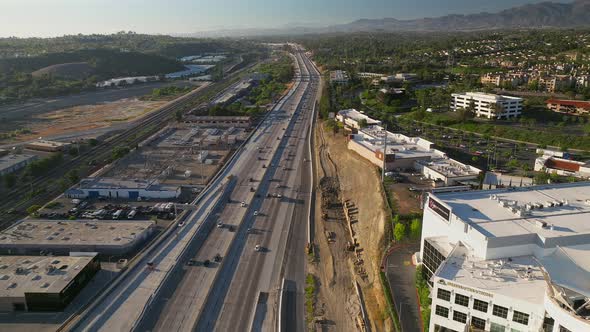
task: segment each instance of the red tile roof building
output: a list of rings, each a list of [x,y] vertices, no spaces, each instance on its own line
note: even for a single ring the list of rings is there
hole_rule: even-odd
[[[557,99],[551,99],[546,101],[548,109],[557,112],[566,113],[570,113],[583,114],[590,113],[590,101],[563,100]]]

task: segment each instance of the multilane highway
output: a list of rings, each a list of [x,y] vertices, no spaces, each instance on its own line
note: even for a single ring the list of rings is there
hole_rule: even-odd
[[[283,271],[285,248],[294,214],[298,217],[296,221],[305,226],[309,210],[310,172],[308,136],[317,84],[310,78],[309,60],[297,51],[295,57],[298,68],[295,83],[291,92],[267,117],[245,147],[244,168],[235,173],[237,184],[231,192],[225,205],[219,212],[211,215],[204,228],[203,233],[170,276],[138,326],[138,330],[173,331],[201,331],[246,329],[246,325],[268,325],[274,331],[279,292],[275,289],[262,305],[272,309],[254,319],[260,292],[267,293],[271,288],[280,287],[280,276]],[[300,279],[304,280],[304,250],[300,249],[297,269]],[[302,249],[306,243],[305,228],[303,226],[300,238]],[[303,304],[302,299],[299,304],[302,322]],[[201,265],[205,260],[211,260],[209,266]],[[213,261],[216,254],[222,259],[218,262]],[[258,244],[260,251],[254,250]]]
[[[95,301],[72,325],[72,330],[87,331],[102,331],[159,330],[163,331],[200,330],[235,330],[236,325],[224,325],[225,320],[232,324],[257,324],[254,316],[258,317],[260,327],[276,325],[278,300],[280,281],[285,271],[284,256],[293,222],[304,231],[309,209],[310,176],[309,149],[309,130],[312,119],[311,112],[315,100],[317,72],[301,52],[295,52],[297,74],[293,87],[269,114],[216,178],[197,199],[195,208],[183,223],[170,229],[113,286]],[[291,261],[299,266],[287,270],[295,270],[297,290],[302,293],[304,270],[303,258]],[[257,294],[261,293],[274,293],[261,305]],[[268,306],[267,315],[255,314],[261,307]],[[303,250],[292,255],[305,256]],[[296,306],[304,308],[300,298]],[[202,264],[207,260],[211,262],[207,267]],[[298,234],[295,238],[299,240],[305,238]],[[261,251],[253,250],[258,245]],[[222,259],[215,261],[217,254]]]

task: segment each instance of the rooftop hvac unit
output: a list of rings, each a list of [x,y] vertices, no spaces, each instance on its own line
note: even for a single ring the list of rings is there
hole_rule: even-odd
[[[547,227],[547,223],[543,221],[537,220],[536,219],[535,224],[536,226],[540,228],[545,228]]]

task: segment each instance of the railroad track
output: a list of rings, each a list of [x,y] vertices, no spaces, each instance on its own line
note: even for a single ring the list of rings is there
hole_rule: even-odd
[[[174,116],[178,110],[182,111],[193,102],[208,95],[222,90],[228,87],[240,73],[253,67],[255,63],[238,70],[219,82],[189,93],[172,101],[148,115],[108,141],[103,142],[74,158],[52,169],[44,175],[36,178],[30,183],[19,187],[9,192],[0,204],[0,230],[7,228],[13,223],[26,215],[26,209],[33,205],[43,205],[64,191],[58,185],[51,182],[63,177],[71,170],[92,164],[97,164],[79,176],[82,177],[94,173],[109,162],[113,147],[122,146],[132,148],[142,141],[148,138],[166,125]],[[32,195],[33,189],[41,190]]]

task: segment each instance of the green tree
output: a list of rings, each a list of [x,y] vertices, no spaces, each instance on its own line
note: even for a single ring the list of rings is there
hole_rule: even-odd
[[[66,176],[71,184],[75,184],[76,183],[80,180],[78,170],[76,169],[71,169],[66,175]]]
[[[359,120],[358,123],[358,124],[360,128],[364,128],[368,126],[368,124],[367,120],[363,118],[364,119]]]
[[[416,240],[420,238],[421,234],[421,223],[420,219],[416,218],[414,219],[413,219],[410,225],[410,238],[414,240]]]
[[[26,209],[26,212],[30,215],[34,215],[41,207],[40,205],[32,205]]]
[[[404,223],[398,222],[400,223],[396,223],[394,227],[394,237],[397,242],[399,242],[403,241],[406,237],[406,227]]]
[[[9,173],[5,175],[4,176],[3,178],[4,184],[7,188],[13,188],[16,183],[17,178],[16,177],[13,173]]]
[[[122,146],[118,146],[112,149],[112,158],[115,160],[121,158],[127,154],[129,153],[130,149],[127,147]]]

